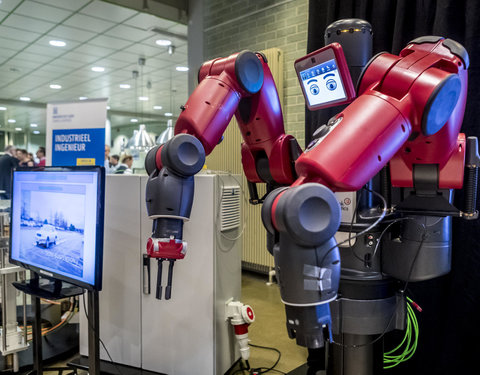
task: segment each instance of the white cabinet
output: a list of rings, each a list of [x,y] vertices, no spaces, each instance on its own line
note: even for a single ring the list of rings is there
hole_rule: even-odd
[[[233,329],[225,319],[225,303],[229,298],[240,299],[241,279],[241,242],[237,239],[242,227],[240,217],[235,218],[236,199],[240,200],[239,178],[223,175],[201,174],[195,177],[195,196],[190,220],[184,225],[184,239],[189,243],[185,259],[176,261],[173,271],[172,298],[159,300],[155,298],[157,267],[157,261],[151,258],[151,294],[143,294],[143,256],[153,223],[147,217],[144,200],[147,176],[107,176],[106,193],[103,289],[100,293],[100,335],[115,362],[169,375],[196,374],[200,375],[223,374],[239,356],[234,340]],[[87,323],[83,313],[80,324],[80,353],[87,356]],[[220,231],[221,223],[228,223],[239,222],[236,228]],[[165,292],[168,262],[163,262],[163,291]],[[101,347],[101,358],[108,361],[108,357]]]

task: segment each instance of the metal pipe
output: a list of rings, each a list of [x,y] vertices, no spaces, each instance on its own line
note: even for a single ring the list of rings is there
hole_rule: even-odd
[[[19,361],[18,352],[14,352],[16,353],[13,353],[13,372],[15,372],[15,373],[19,372]]]
[[[6,330],[7,324],[6,325],[7,320],[6,305],[6,276],[4,273],[2,276],[2,303],[1,301],[2,307],[2,351],[5,352],[7,348],[7,334]]]

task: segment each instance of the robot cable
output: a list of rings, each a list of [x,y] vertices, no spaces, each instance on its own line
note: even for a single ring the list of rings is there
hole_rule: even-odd
[[[377,218],[377,220],[370,225],[370,226],[353,236],[351,236],[351,229],[349,233],[349,237],[345,240],[338,243],[334,246],[329,249],[324,255],[319,265],[321,266],[328,255],[338,247],[338,246],[348,242],[351,243],[351,240],[359,237],[370,231],[378,225],[385,217],[388,211],[388,207],[386,201],[382,195],[363,186],[362,191],[366,190],[376,195],[381,199],[383,204],[383,208],[381,214]],[[353,226],[353,222],[357,209],[358,203],[352,218],[351,227]],[[361,198],[359,196],[358,200]]]
[[[357,348],[372,345],[380,340],[384,337],[388,330],[396,314],[396,311],[398,307],[398,301],[390,317],[390,318],[383,331],[379,336],[368,343],[353,345],[347,345],[333,341],[332,340],[332,344],[348,348]],[[408,275],[403,288],[400,292],[403,296],[410,281],[411,275],[413,271],[414,267],[419,255],[424,242],[427,237],[427,231],[425,225],[421,224],[423,231],[422,238],[417,249],[416,255],[412,261]]]

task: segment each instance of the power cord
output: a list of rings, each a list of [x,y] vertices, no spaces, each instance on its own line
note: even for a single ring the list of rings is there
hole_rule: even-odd
[[[117,365],[113,360],[109,352],[101,338],[100,338],[98,333],[96,329],[95,331],[94,328],[91,322],[86,309],[85,293],[82,294],[84,312],[87,319],[88,324],[90,328],[91,329],[95,332],[98,339],[108,356],[111,363],[112,363],[119,374],[119,375],[123,375],[123,374]]]
[[[276,369],[275,368],[278,364],[281,358],[281,353],[278,349],[271,347],[262,346],[249,343],[249,346],[261,349],[270,350],[276,352],[278,356],[274,364],[270,367],[263,367],[251,368],[247,360],[247,369],[240,369],[234,372],[232,375],[241,374],[255,375],[259,375],[264,374],[269,372],[273,372],[286,375],[286,373]]]

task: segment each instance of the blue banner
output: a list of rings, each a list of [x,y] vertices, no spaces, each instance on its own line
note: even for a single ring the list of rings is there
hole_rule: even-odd
[[[52,134],[52,166],[66,166],[89,165],[95,165],[104,166],[105,128],[89,128],[87,129],[53,129]]]

